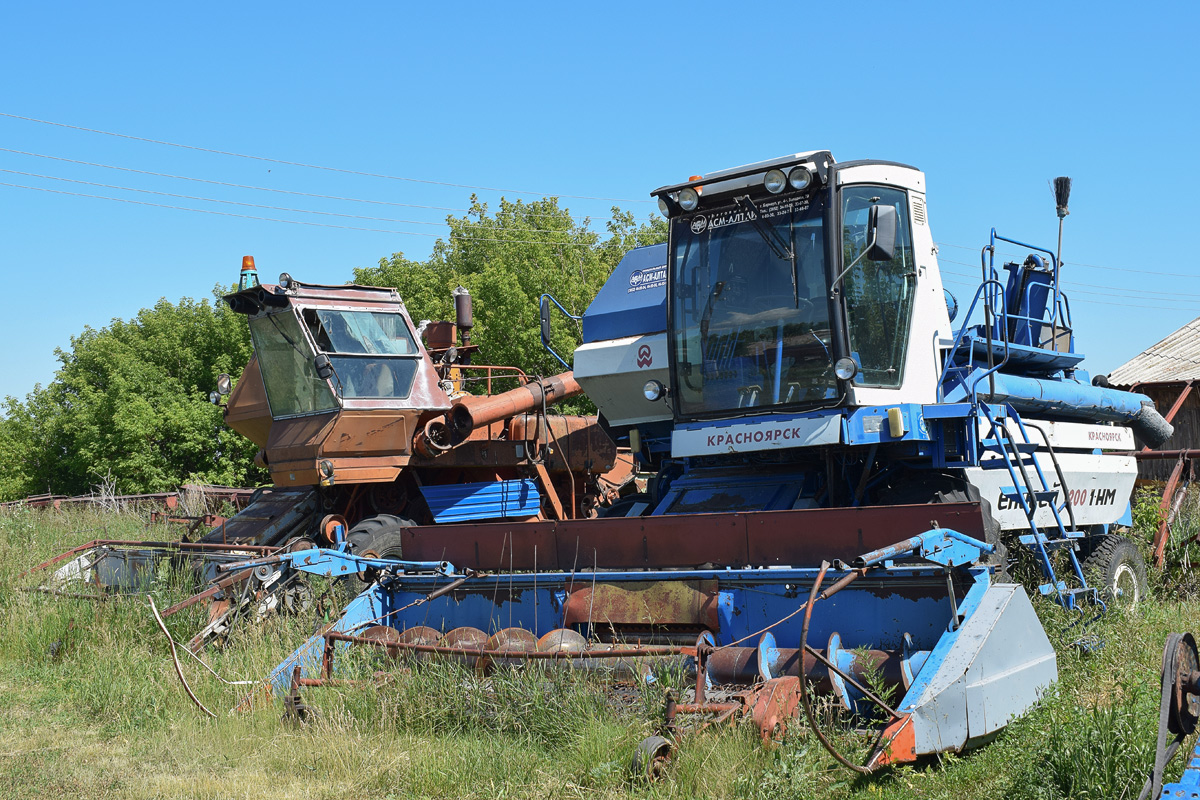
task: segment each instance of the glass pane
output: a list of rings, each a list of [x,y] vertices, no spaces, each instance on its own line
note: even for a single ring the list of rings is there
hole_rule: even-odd
[[[331,361],[342,387],[342,395],[346,398],[405,398],[409,395],[419,361],[409,358],[383,358],[340,356],[332,356]]]
[[[313,355],[302,333],[298,321],[290,310],[250,321],[251,332],[273,417],[280,417],[336,409],[338,404],[327,382],[318,377],[312,364]]]
[[[866,248],[869,237],[867,227],[870,207],[876,204],[895,207],[897,215],[896,252],[890,261],[862,261],[843,277],[843,285],[851,351],[860,368],[860,375],[855,382],[863,385],[898,386],[902,380],[909,333],[912,299],[916,284],[908,210],[907,196],[903,191],[877,186],[854,186],[842,191],[843,227],[843,268],[850,265]]]
[[[305,320],[319,348],[325,352],[332,353],[387,355],[393,356],[416,355],[418,351],[404,318],[399,312],[346,311],[326,309],[305,309],[304,314]]]
[[[757,199],[754,209],[733,206],[679,219],[673,223],[673,332],[676,354],[674,385],[683,415],[785,405],[816,404],[836,394],[828,348],[830,337],[824,256],[823,195],[810,196],[784,196]],[[795,254],[794,272],[790,252]]]

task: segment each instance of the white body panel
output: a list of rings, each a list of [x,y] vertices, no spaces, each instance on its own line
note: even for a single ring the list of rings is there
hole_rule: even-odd
[[[715,421],[711,426],[695,430],[677,429],[672,432],[671,452],[673,457],[681,457],[782,449],[838,443],[841,439],[841,419],[837,415],[823,418],[797,419],[782,421],[775,420],[721,424]]]
[[[1132,429],[1116,425],[1024,420],[1028,428],[1031,423],[1045,431],[1046,437],[1042,436],[1041,431],[1029,428],[1030,439],[1034,442],[1045,445],[1047,436],[1049,443],[1055,450],[1060,452],[1067,449],[1090,450],[1094,449],[1120,451],[1131,451],[1135,449],[1135,441]]]
[[[867,183],[895,186],[909,191],[909,212],[912,223],[913,251],[917,275],[913,301],[912,323],[901,386],[894,388],[854,386],[851,406],[895,405],[902,403],[935,403],[942,358],[937,342],[953,335],[947,311],[936,253],[925,206],[925,181],[923,173],[904,167],[884,165],[865,165],[844,169],[837,173],[840,186]]]
[[[665,387],[670,385],[666,332],[587,343],[576,349],[574,356],[574,377],[604,415],[609,425],[620,426],[672,420],[671,407],[664,401],[651,402],[644,399],[643,386],[649,379],[659,380]]]
[[[1136,460],[1132,457],[1056,451],[1072,501],[1076,525],[1081,527],[1115,522],[1124,514],[1137,474]],[[1001,488],[1014,485],[1007,468],[985,470],[975,466],[966,470],[966,477],[991,504],[991,512],[1004,530],[1027,530],[1029,525],[1020,504],[1002,495]],[[1063,503],[1062,491],[1049,452],[1039,452],[1036,458],[1051,488],[1058,491],[1057,504]],[[1053,513],[1044,503],[1035,514],[1035,520],[1042,529],[1054,524]],[[1070,524],[1065,510],[1060,513],[1065,526]],[[1035,474],[1029,466],[1030,476]]]

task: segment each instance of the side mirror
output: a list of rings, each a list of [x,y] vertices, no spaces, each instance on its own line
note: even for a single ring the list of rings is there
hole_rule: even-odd
[[[328,356],[322,353],[317,355],[314,359],[313,364],[317,375],[321,380],[326,380],[332,377],[334,372],[331,362]]]
[[[871,261],[889,261],[894,257],[896,246],[897,213],[893,206],[871,205],[868,217],[867,239],[870,245],[865,258]]]
[[[230,375],[223,373],[218,376],[216,385],[218,394],[225,397],[230,394],[232,385]]]
[[[540,298],[540,304],[539,308],[541,340],[544,347],[549,347],[551,335],[550,306],[550,301],[548,296],[544,295]]]

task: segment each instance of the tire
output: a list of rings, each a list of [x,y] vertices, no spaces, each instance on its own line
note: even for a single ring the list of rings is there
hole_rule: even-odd
[[[634,506],[640,503],[645,503],[646,507],[637,516],[644,516],[653,510],[654,505],[648,493],[637,493],[620,498],[607,507],[600,509],[598,516],[603,518],[612,517],[623,517],[630,516],[630,512]]]
[[[642,779],[653,781],[657,780],[665,774],[666,765],[672,754],[674,747],[670,740],[658,735],[654,735],[646,738],[640,742],[633,756],[631,766],[631,773],[635,779]]]
[[[351,552],[358,554],[370,548],[378,554],[373,545],[375,538],[387,532],[399,532],[413,525],[412,521],[406,518],[387,514],[379,514],[362,520],[352,527],[346,536]]]
[[[351,529],[347,536],[350,551],[355,555],[363,556],[369,554],[375,557],[399,559],[403,559],[403,542],[404,530],[413,525],[411,520],[393,515],[381,514],[362,520]],[[373,570],[369,569],[356,576],[347,576],[345,580],[347,592],[353,596],[361,595],[377,578]]]
[[[1110,597],[1118,604],[1130,609],[1135,608],[1148,591],[1145,562],[1136,545],[1125,537],[1113,534],[1101,538],[1082,565],[1085,575],[1090,578],[1106,597]]]

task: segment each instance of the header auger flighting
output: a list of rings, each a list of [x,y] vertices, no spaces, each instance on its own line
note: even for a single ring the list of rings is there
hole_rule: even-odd
[[[748,715],[770,739],[802,708],[811,727],[839,761],[861,772],[983,742],[1028,707],[1057,679],[1056,656],[1022,587],[1006,581],[1005,547],[1018,541],[1036,550],[1046,576],[1040,591],[1075,609],[1139,589],[1137,551],[1108,528],[1127,516],[1135,462],[1110,451],[1132,449],[1134,429],[1151,444],[1168,429],[1145,397],[1090,385],[1075,344],[1057,253],[1037,248],[1002,281],[994,263],[997,241],[1028,247],[993,234],[984,255],[982,282],[959,329],[953,329],[927,218],[924,175],[910,166],[880,161],[838,162],[819,150],[715,173],[654,191],[669,222],[669,242],[629,253],[582,317],[584,344],[574,353],[574,376],[597,404],[605,430],[631,447],[650,479],[647,492],[627,494],[599,519],[406,528],[401,535],[405,560],[381,567],[380,580],[350,605],[331,631],[313,638],[277,668],[271,679],[280,690],[332,674],[340,650],[352,642],[471,658],[481,667],[525,659],[554,659],[580,665],[683,656],[696,671],[696,689],[668,699],[666,728],[639,750],[639,766],[654,770],[694,715]],[[811,710],[810,681],[878,735],[869,757],[856,764],[834,751]],[[863,678],[881,673],[900,699],[887,704]],[[325,551],[319,569],[353,570],[353,558]],[[1100,592],[1085,581],[1087,566],[1101,566],[1111,586]],[[713,685],[743,685],[726,703],[707,699]],[[551,302],[543,298],[543,336],[549,331]]]

